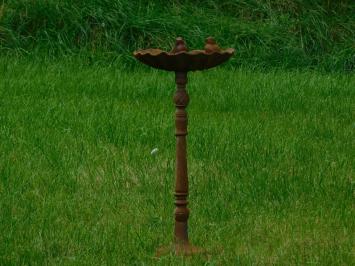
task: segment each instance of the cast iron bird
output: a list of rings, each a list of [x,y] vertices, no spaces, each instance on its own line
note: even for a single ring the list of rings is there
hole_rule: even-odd
[[[210,53],[217,52],[221,50],[220,47],[219,47],[214,39],[215,38],[209,37],[206,40],[204,50],[205,48],[206,53]]]
[[[179,37],[177,38],[176,39],[175,46],[172,50],[171,53],[176,53],[184,51],[187,51],[187,49],[185,41],[180,37]]]

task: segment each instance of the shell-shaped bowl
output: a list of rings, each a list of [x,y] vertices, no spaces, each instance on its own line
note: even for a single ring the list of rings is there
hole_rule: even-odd
[[[171,53],[158,49],[151,49],[139,50],[134,52],[134,56],[141,62],[154,68],[160,69],[168,71],[183,72],[202,70],[212,68],[217,66],[225,62],[233,55],[235,50],[233,48],[229,48],[225,50],[215,51],[210,53],[203,50],[194,50],[186,52]]]

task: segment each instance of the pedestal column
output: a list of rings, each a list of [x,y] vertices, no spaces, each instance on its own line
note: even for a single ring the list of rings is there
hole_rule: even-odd
[[[177,87],[174,97],[174,101],[176,108],[175,116],[176,134],[176,172],[175,197],[175,228],[174,232],[175,236],[175,244],[183,246],[188,245],[188,225],[187,223],[189,215],[189,210],[187,207],[188,185],[186,143],[187,127],[188,120],[187,113],[185,109],[189,102],[189,97],[186,90],[187,78],[187,72],[175,72],[175,79]]]

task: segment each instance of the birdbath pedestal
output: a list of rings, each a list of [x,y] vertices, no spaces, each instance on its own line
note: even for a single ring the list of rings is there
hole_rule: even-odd
[[[220,49],[212,37],[206,39],[205,49],[188,51],[185,43],[182,38],[177,38],[175,46],[171,52],[166,52],[159,49],[148,49],[136,51],[134,53],[135,58],[147,65],[158,69],[175,72],[176,91],[174,97],[174,101],[176,109],[175,115],[176,137],[176,167],[175,198],[175,218],[174,243],[170,246],[159,248],[157,252],[157,256],[172,252],[178,255],[189,255],[201,252],[202,249],[190,245],[188,237],[188,226],[189,210],[187,207],[188,188],[187,153],[186,145],[187,125],[188,120],[187,115],[186,108],[189,102],[189,97],[186,89],[186,85],[188,81],[187,74],[190,71],[203,70],[215,67],[227,61],[234,53],[234,49],[230,48],[225,50]]]

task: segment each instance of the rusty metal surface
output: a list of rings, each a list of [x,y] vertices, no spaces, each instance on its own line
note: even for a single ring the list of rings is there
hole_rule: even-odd
[[[220,49],[213,38],[209,37],[206,41],[205,50],[197,50],[187,51],[186,45],[182,44],[181,37],[177,39],[175,48],[170,52],[168,52],[158,49],[147,49],[135,51],[134,56],[141,62],[154,68],[165,70],[167,71],[184,72],[208,69],[215,67],[225,62],[233,55],[235,51],[232,47],[224,50]]]
[[[174,244],[158,249],[157,256],[163,255],[172,251],[177,255],[190,255],[203,252],[202,249],[190,245],[188,235],[188,227],[189,209],[187,208],[188,188],[187,153],[187,145],[186,141],[188,118],[186,108],[189,102],[189,96],[186,87],[188,81],[187,76],[189,71],[201,70],[214,67],[228,60],[234,53],[234,49],[230,48],[225,50],[220,49],[220,48],[212,37],[206,38],[205,50],[198,50],[188,51],[186,44],[182,38],[177,38],[174,46],[171,52],[166,52],[159,49],[151,49],[141,50],[134,52],[134,56],[143,63],[155,68],[175,72],[176,91],[173,99],[176,107],[175,115],[176,157],[176,164],[175,201],[175,215]]]
[[[189,215],[189,209],[187,208],[188,200],[187,202],[188,190],[188,180],[187,165],[186,146],[187,124],[188,121],[186,109],[189,102],[189,97],[186,90],[187,78],[187,72],[176,72],[175,77],[177,88],[174,97],[174,101],[176,109],[175,116],[175,120],[176,130],[175,134],[176,138],[176,169],[175,196],[175,242],[186,243],[188,242],[188,235],[187,222]]]

